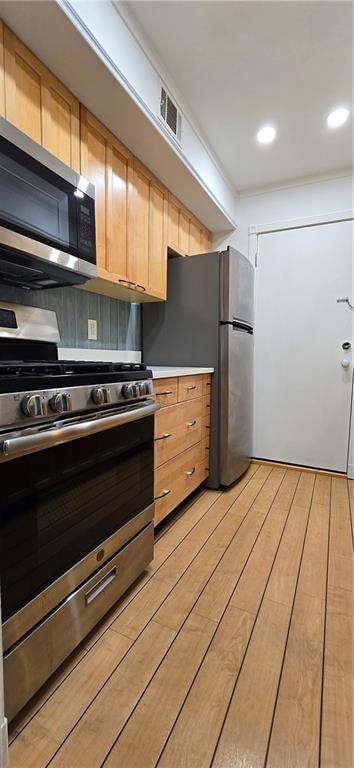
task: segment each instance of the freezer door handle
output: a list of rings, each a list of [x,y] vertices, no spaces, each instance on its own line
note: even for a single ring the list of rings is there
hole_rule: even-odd
[[[237,330],[243,332],[253,335],[253,327],[248,323],[234,318],[232,321],[222,321],[221,320],[220,325],[229,325],[231,326],[233,330]]]

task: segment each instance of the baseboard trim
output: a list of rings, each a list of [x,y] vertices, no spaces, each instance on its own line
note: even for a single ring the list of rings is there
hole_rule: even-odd
[[[277,467],[281,467],[289,469],[299,470],[305,472],[327,475],[337,477],[347,477],[346,473],[332,471],[320,469],[299,465],[288,463],[277,462],[265,459],[252,458],[252,462],[256,464],[273,466]],[[348,472],[348,477],[352,477],[349,474],[349,469]]]
[[[354,464],[349,464],[348,466],[348,470],[347,475],[349,479],[354,479]]]
[[[8,762],[8,732],[7,721],[5,717],[0,727],[0,768],[7,768],[9,763]]]

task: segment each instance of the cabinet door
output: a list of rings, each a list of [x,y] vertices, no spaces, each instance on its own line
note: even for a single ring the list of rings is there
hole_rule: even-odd
[[[133,165],[132,182],[130,185],[130,191],[128,224],[129,228],[128,239],[128,271],[129,279],[135,283],[139,290],[143,292],[147,291],[148,281],[149,239],[150,186],[151,177],[139,162],[134,160]]]
[[[4,73],[4,58],[3,35],[3,23],[0,18],[0,116],[5,116],[5,94]]]
[[[206,228],[202,227],[201,230],[201,252],[205,253],[211,251],[211,237],[209,232]]]
[[[108,271],[117,275],[124,280],[128,275],[127,250],[128,193],[129,175],[129,153],[114,139],[107,147],[108,179],[107,201],[106,240],[107,253],[106,260]]]
[[[97,266],[103,270],[107,270],[106,233],[107,199],[108,178],[107,163],[108,146],[107,133],[105,129],[86,109],[82,108],[81,113],[81,167],[83,176],[87,178],[95,187],[95,213],[96,235],[96,250]]]
[[[150,184],[149,213],[149,260],[148,283],[148,292],[152,295],[162,298],[166,298],[167,290],[167,225],[168,221],[167,214],[168,208],[167,193],[153,179]]]
[[[4,30],[5,68],[5,117],[22,131],[68,165],[79,171],[79,103],[73,96],[16,37],[6,26]]]
[[[200,231],[200,227],[199,223],[192,219],[190,219],[189,234],[189,255],[193,255],[197,254],[201,252]]]
[[[188,213],[184,210],[180,208],[179,215],[179,251],[185,255],[189,254],[189,217]]]
[[[178,202],[173,199],[172,196],[169,196],[168,207],[168,246],[175,251],[179,252],[180,245],[179,240],[179,206]]]

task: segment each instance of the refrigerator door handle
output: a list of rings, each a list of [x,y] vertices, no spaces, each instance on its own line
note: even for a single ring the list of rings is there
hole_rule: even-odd
[[[233,330],[237,330],[243,332],[253,335],[253,327],[249,324],[248,323],[234,318],[232,321],[222,321],[221,320],[220,325],[228,325],[232,326]]]

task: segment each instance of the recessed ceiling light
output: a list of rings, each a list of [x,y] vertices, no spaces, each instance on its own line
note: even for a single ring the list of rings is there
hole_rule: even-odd
[[[268,125],[263,127],[258,131],[257,136],[257,141],[262,144],[266,144],[270,143],[274,140],[276,135],[276,131],[274,127]]]
[[[349,110],[344,107],[339,107],[330,113],[327,118],[327,123],[330,128],[334,128],[338,127],[342,125],[347,121],[349,114]]]

